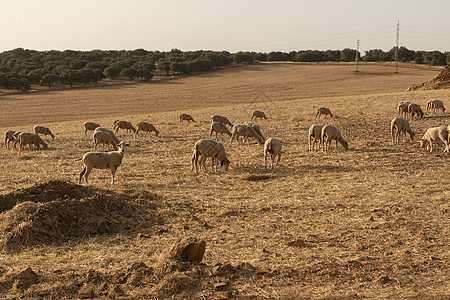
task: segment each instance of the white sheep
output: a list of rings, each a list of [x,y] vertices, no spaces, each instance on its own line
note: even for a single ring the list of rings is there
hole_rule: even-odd
[[[139,137],[139,133],[140,131],[144,131],[145,133],[144,137],[149,132],[155,132],[156,137],[158,137],[159,132],[154,126],[152,123],[144,122],[146,121],[142,121],[136,124],[137,129],[135,135],[137,137]]]
[[[116,148],[117,144],[109,133],[101,131],[97,131],[93,133],[94,146],[94,150],[96,150],[99,143],[103,145],[103,151],[106,143],[107,147],[108,145],[108,150],[110,149],[110,145],[112,145],[114,151]]]
[[[116,122],[114,126],[115,133],[118,134],[119,129],[126,129],[127,134],[131,131],[133,131],[133,133],[136,133],[136,128],[130,123],[132,122],[120,120]]]
[[[412,130],[411,131],[410,125],[408,120],[402,118],[396,117],[391,122],[391,132],[393,144],[397,144],[399,142],[399,138],[402,132],[406,137],[406,133],[409,133],[411,141],[413,141],[415,134]]]
[[[213,123],[214,122],[219,122],[230,126],[231,127],[235,126],[229,121],[229,119],[227,117],[219,115],[214,115],[211,118]]]
[[[449,135],[448,128],[447,126],[441,126],[443,127],[438,127],[428,128],[424,135],[422,136],[422,140],[420,141],[420,145],[422,148],[426,146],[429,147],[429,151],[432,152],[433,147],[432,142],[440,139],[445,145],[444,153],[449,151],[449,143],[448,139]]]
[[[130,145],[124,142],[121,142],[117,145],[119,149],[117,151],[103,152],[89,152],[84,154],[81,158],[75,159],[75,161],[82,160],[85,165],[84,169],[81,171],[78,184],[80,184],[84,175],[86,183],[88,185],[88,177],[92,169],[110,169],[111,171],[112,179],[111,183],[113,186],[115,177],[115,173],[117,169],[121,164],[123,159],[126,146]]]
[[[112,136],[113,139],[116,144],[119,144],[120,142],[116,136],[115,135],[113,131],[109,129],[101,127],[99,127],[94,130],[94,133],[100,131],[108,133]]]
[[[247,144],[249,144],[249,138],[255,138],[259,144],[263,144],[264,143],[264,139],[257,133],[253,127],[245,124],[237,124],[233,126],[232,131],[232,135],[230,141],[230,147],[232,144],[232,142],[235,137],[239,145],[239,136],[243,136],[243,140],[244,144],[246,139],[247,140]]]
[[[22,151],[25,145],[27,144],[29,145],[29,149],[32,150],[31,147],[33,144],[35,145],[37,150],[39,150],[41,144],[44,148],[48,148],[47,144],[44,142],[38,134],[29,133],[25,132],[21,132],[17,137],[14,142],[14,148],[16,149],[15,145],[17,144],[15,143],[19,143],[19,151]]]
[[[407,117],[409,113],[408,112],[408,107],[411,102],[407,101],[409,102],[399,102],[398,107],[398,112],[400,117]]]
[[[187,114],[182,114],[179,116],[180,122],[186,121],[188,122],[190,121],[195,122],[195,121],[191,115]]]
[[[261,136],[263,140],[263,142],[266,140],[262,133],[260,125],[250,122],[244,122],[244,124],[248,126],[253,128],[259,136]]]
[[[264,168],[268,167],[266,163],[268,154],[270,153],[271,157],[272,164],[271,167],[273,170],[275,157],[278,156],[277,163],[276,162],[277,166],[281,158],[281,154],[282,146],[281,142],[277,139],[273,138],[268,138],[270,139],[267,139],[264,145]]]
[[[255,121],[257,118],[262,119],[267,119],[267,118],[264,112],[262,111],[256,110],[255,109],[252,113],[251,121],[252,119],[252,122],[255,117]]]
[[[37,134],[44,134],[45,138],[48,135],[50,135],[52,139],[52,141],[55,137],[55,135],[51,132],[49,128],[44,126],[40,126],[36,125],[35,127],[34,125],[34,132]]]
[[[223,123],[217,122],[213,122],[210,127],[210,133],[209,138],[211,139],[213,132],[215,132],[216,138],[217,141],[217,134],[220,133],[222,137],[224,133],[231,137],[232,135],[230,131],[228,130],[227,126]]]
[[[19,131],[16,131],[12,136],[12,140],[14,141],[13,146],[14,150],[17,150],[16,145],[17,142],[19,142],[18,139],[19,134],[23,132]]]
[[[344,139],[343,138],[339,129],[334,126],[330,125],[325,125],[322,129],[321,134],[321,138],[322,150],[325,151],[331,150],[331,141],[334,140],[336,141],[336,151],[338,148],[338,142],[346,149],[344,150],[348,150],[348,142]]]
[[[93,122],[86,122],[83,124],[85,128],[85,136],[87,135],[87,131],[93,131],[97,128],[100,127],[100,124]]]
[[[223,144],[209,139],[201,139],[195,143],[193,150],[193,155],[191,160],[192,172],[195,168],[195,172],[198,173],[198,160],[201,155],[200,166],[206,171],[205,161],[208,157],[212,157],[212,167],[215,168],[215,172],[218,173],[218,164],[224,167],[225,171],[227,171],[230,164],[230,162],[227,157],[225,151]]]
[[[414,118],[415,114],[418,117],[422,118],[424,114],[420,106],[420,105],[414,103],[410,103],[408,106],[408,112],[410,116],[410,118]]]
[[[308,133],[309,145],[309,151],[314,150],[315,147],[318,151],[320,149],[321,141],[321,137],[322,127],[316,124],[313,124],[309,129]],[[318,148],[317,145],[317,144],[319,144]]]
[[[321,115],[325,115],[325,119],[327,116],[328,115],[330,115],[330,118],[334,117],[333,116],[333,114],[332,114],[330,109],[326,107],[321,107],[317,109],[317,112],[315,118],[316,120],[318,116],[319,120]]]
[[[432,109],[434,114],[435,112],[436,114],[436,109],[441,110],[444,115],[445,115],[445,110],[446,110],[442,101],[437,99],[436,99],[429,101],[430,105],[429,103],[430,108],[428,108],[428,102],[427,105],[427,110]]]
[[[9,149],[9,144],[10,142],[14,142],[15,138],[14,136],[13,136],[16,131],[12,130],[9,130],[5,131],[5,141],[4,139],[6,149]]]

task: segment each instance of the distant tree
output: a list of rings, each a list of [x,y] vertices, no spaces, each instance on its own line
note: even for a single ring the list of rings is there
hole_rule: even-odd
[[[12,88],[17,89],[18,92],[23,92],[30,89],[30,85],[27,80],[23,78],[12,77],[10,78],[9,79],[9,87]]]
[[[49,88],[51,88],[53,83],[58,81],[59,79],[60,78],[56,75],[52,74],[45,74],[42,78],[42,84],[44,85],[48,85]]]
[[[126,68],[122,70],[120,74],[121,75],[129,78],[129,81],[131,81],[135,78],[137,74],[137,70],[134,68]]]
[[[147,69],[143,68],[136,70],[136,76],[140,78],[142,82],[143,81],[150,80],[153,78],[153,74]]]
[[[116,67],[109,67],[104,70],[104,72],[106,77],[114,80],[115,79],[120,75],[121,69]]]
[[[380,49],[375,49],[371,50],[365,51],[365,55],[362,58],[363,61],[368,62],[376,62],[381,61],[384,53],[384,51]]]
[[[163,71],[166,71],[166,75],[169,76],[169,72],[171,69],[171,63],[167,61],[164,59],[159,59],[158,62],[158,68]]]
[[[89,69],[83,69],[79,71],[80,73],[81,79],[84,85],[87,85],[91,82],[97,82],[97,75],[93,70]]]
[[[290,54],[282,52],[278,51],[273,51],[268,54],[268,61],[287,61],[291,60]]]
[[[26,76],[28,81],[32,84],[39,84],[41,82],[42,78],[41,72],[38,70],[32,70],[34,71],[30,71]]]
[[[446,57],[443,52],[437,51],[433,51],[431,54],[431,65],[436,65],[445,66],[447,63]]]
[[[239,64],[244,63],[252,63],[253,61],[253,56],[251,52],[243,52],[242,51],[235,53],[233,56],[233,60],[234,62]]]
[[[354,61],[356,56],[356,50],[351,49],[347,48],[346,48],[342,50],[341,51],[341,61],[347,62]]]
[[[269,56],[265,53],[261,53],[262,52],[258,53],[255,53],[253,56],[253,60],[256,61],[267,61],[268,57]]]

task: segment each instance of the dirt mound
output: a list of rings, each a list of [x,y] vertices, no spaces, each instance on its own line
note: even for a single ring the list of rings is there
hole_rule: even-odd
[[[0,221],[0,249],[8,251],[17,251],[26,247],[42,244],[59,244],[84,238],[90,235],[124,233],[138,228],[142,229],[142,223],[150,227],[160,220],[152,208],[151,201],[156,199],[156,195],[146,192],[141,192],[124,195],[105,190],[77,185],[63,181],[51,181],[46,183],[37,185],[26,189],[8,194],[0,197],[1,208]]]
[[[450,65],[447,65],[441,72],[438,76],[432,79],[422,83],[420,85],[416,85],[409,88],[408,91],[412,90],[416,90],[420,89],[424,90],[439,89],[443,89],[450,88]]]

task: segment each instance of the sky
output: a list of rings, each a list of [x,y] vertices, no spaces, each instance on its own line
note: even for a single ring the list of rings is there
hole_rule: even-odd
[[[35,50],[129,50],[138,49],[168,51],[175,48],[183,51],[200,50],[228,51],[232,52],[245,51],[265,52],[278,51],[286,52],[304,50],[341,50],[345,48],[356,49],[358,40],[361,53],[373,49],[391,50],[395,45],[397,22],[399,22],[399,45],[412,50],[439,51],[450,51],[450,0],[358,0],[229,0],[225,1],[213,0],[67,0],[0,0],[2,15],[0,19],[0,52],[20,48]]]

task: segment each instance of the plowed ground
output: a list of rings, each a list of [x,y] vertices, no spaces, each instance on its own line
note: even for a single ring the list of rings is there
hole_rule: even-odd
[[[405,92],[408,87],[436,76],[440,71],[402,68],[395,75],[391,67],[362,64],[357,74],[351,65],[258,64],[228,68],[204,74],[145,83],[0,96],[0,130],[32,131],[34,124],[49,126],[56,135],[46,151],[0,149],[0,207],[0,298],[76,298],[83,286],[90,286],[97,298],[205,297],[282,298],[368,297],[373,298],[445,298],[450,296],[449,245],[449,156],[443,153],[443,143],[436,143],[432,154],[420,148],[418,141],[428,127],[448,126],[450,119],[440,113],[427,113],[424,118],[411,120],[411,126],[416,135],[414,142],[402,140],[397,146],[392,144],[389,129],[390,120],[397,116],[398,101],[416,102],[425,110],[427,101],[438,98],[450,107],[450,90],[441,90]],[[192,174],[190,162],[193,144],[199,139],[208,137],[211,114],[225,115],[234,123],[248,122],[254,109],[263,110],[269,119],[257,121],[266,137],[276,137],[284,143],[282,161],[273,169],[264,169],[263,148],[254,141],[249,145],[229,145],[229,138],[222,139],[231,162],[229,172]],[[110,129],[114,119],[152,122],[160,132],[159,136],[135,137],[122,131],[118,138],[131,144],[116,175],[116,185],[110,186],[110,173],[104,169],[91,172],[89,187],[83,188],[76,185],[83,164],[73,160],[92,150],[91,133],[84,137],[83,121],[95,121]],[[206,251],[202,265],[161,265],[160,253],[182,236],[195,236],[207,241]],[[350,146],[347,152],[340,146],[330,152],[308,151],[307,129],[314,123],[338,126]],[[319,106],[330,107],[335,118],[313,120]],[[213,265],[230,261],[233,267],[225,273],[210,275]],[[179,113],[190,113],[197,122],[180,124]],[[22,273],[28,266],[36,273],[30,276]],[[223,290],[214,285],[220,282],[227,284]]]

